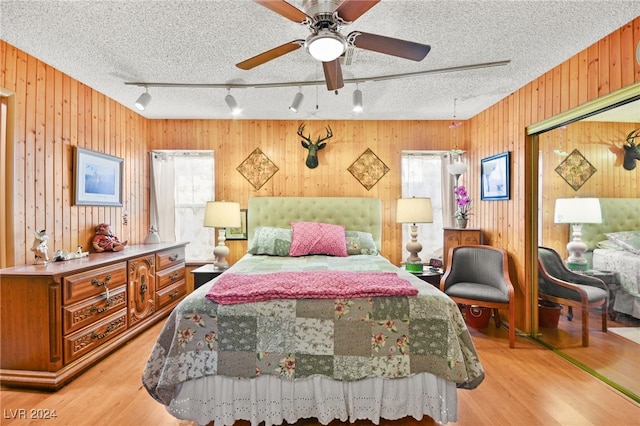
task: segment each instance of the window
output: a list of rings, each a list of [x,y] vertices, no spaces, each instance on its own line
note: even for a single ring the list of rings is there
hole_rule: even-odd
[[[214,200],[215,195],[214,178],[215,165],[213,151],[151,151],[151,171],[150,224],[157,229],[161,241],[173,241],[188,242],[185,255],[187,261],[204,261],[213,259],[213,245],[215,245],[215,229],[203,227],[204,212],[207,201]]]
[[[443,197],[443,184],[448,187],[452,180],[446,172],[446,166],[450,157],[448,152],[420,151],[402,151],[401,170],[402,198],[419,197],[426,197],[431,198],[433,211],[433,223],[418,224],[418,241],[422,244],[423,248],[419,255],[423,261],[428,262],[430,258],[442,258],[443,236],[443,226],[449,226],[450,220],[443,220],[451,210],[451,206],[445,205],[452,202],[450,196]],[[402,240],[403,252],[403,260],[410,256],[405,246],[410,240],[410,225],[403,224]]]

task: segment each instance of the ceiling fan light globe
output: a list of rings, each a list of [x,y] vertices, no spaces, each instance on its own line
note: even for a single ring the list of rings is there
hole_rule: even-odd
[[[346,42],[340,35],[330,31],[322,30],[315,34],[310,35],[305,42],[305,46],[308,52],[317,60],[324,62],[330,62],[336,59],[342,55],[346,49]]]

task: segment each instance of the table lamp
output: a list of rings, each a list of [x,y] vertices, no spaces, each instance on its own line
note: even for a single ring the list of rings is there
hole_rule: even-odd
[[[422,272],[423,268],[423,264],[418,254],[422,249],[422,244],[417,241],[418,232],[416,223],[433,223],[433,217],[431,198],[414,198],[402,198],[397,200],[396,223],[406,223],[411,224],[411,239],[406,248],[410,254],[406,262],[405,267],[408,271],[416,273]]]
[[[568,268],[572,270],[588,270],[588,261],[583,255],[587,249],[587,246],[581,239],[582,234],[581,227],[583,223],[602,223],[602,217],[599,199],[595,198],[566,198],[566,199],[556,199],[554,219],[554,223],[567,223],[572,225],[572,235],[573,239],[567,244],[567,249],[569,256],[565,262]]]
[[[225,258],[229,255],[229,248],[225,245],[226,235],[226,228],[240,227],[241,223],[240,204],[235,202],[215,201],[208,201],[206,205],[204,220],[204,226],[218,228],[218,244],[214,249],[213,253],[215,258],[214,268],[222,270],[228,268],[228,263]]]

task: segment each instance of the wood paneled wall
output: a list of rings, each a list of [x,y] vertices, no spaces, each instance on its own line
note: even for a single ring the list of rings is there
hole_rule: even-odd
[[[110,223],[115,234],[121,239],[136,243],[142,241],[148,230],[148,175],[146,137],[148,120],[133,111],[5,42],[0,41],[0,86],[7,98],[13,121],[13,142],[7,144],[6,156],[2,155],[8,171],[1,177],[13,182],[11,189],[3,194],[3,200],[11,214],[7,215],[7,230],[13,230],[3,236],[2,249],[7,255],[7,265],[30,263],[33,258],[30,250],[34,230],[46,229],[50,238],[48,246],[51,255],[54,249],[75,250],[78,244],[89,250],[95,225],[103,222]],[[81,147],[124,158],[124,194],[123,207],[90,207],[73,205],[73,149],[76,145]]]
[[[640,198],[640,173],[637,168],[631,171],[626,170],[621,166],[624,153],[622,146],[629,132],[640,127],[640,123],[612,123],[581,121],[541,134],[539,139],[540,165],[540,200],[539,213],[542,219],[541,232],[543,244],[554,248],[563,256],[567,255],[566,246],[570,233],[568,224],[554,224],[555,200],[559,198],[581,197],[612,198]],[[556,149],[570,154],[576,148],[597,171],[578,190],[574,190],[554,169],[566,158],[555,154]]]
[[[335,195],[380,197],[383,201],[384,215],[383,254],[396,263],[401,260],[400,227],[394,221],[395,200],[400,194],[399,160],[402,149],[449,149],[452,145],[452,134],[446,121],[313,121],[306,124],[313,138],[330,124],[335,135],[319,155],[320,165],[315,171],[304,167],[306,151],[301,148],[296,133],[300,121],[204,120],[149,120],[0,40],[0,87],[14,93],[10,102],[15,110],[15,134],[9,157],[13,160],[6,175],[14,182],[13,193],[5,196],[13,213],[8,220],[12,235],[3,237],[1,248],[10,253],[8,263],[23,264],[30,258],[29,248],[34,229],[48,228],[52,237],[51,247],[74,248],[76,244],[87,245],[93,233],[93,225],[103,221],[111,222],[117,235],[134,243],[142,241],[148,230],[148,168],[146,152],[152,149],[214,149],[216,153],[216,198],[240,201],[244,206],[248,197],[255,195]],[[640,17],[538,78],[463,124],[458,130],[458,145],[467,152],[464,157],[470,166],[461,182],[468,187],[475,204],[470,226],[483,228],[491,245],[507,248],[512,260],[512,278],[517,287],[517,326],[526,331],[531,329],[531,294],[532,242],[536,238],[532,224],[536,208],[529,195],[538,184],[534,174],[538,153],[530,146],[525,127],[640,80],[640,65],[635,62],[635,49],[640,40]],[[77,207],[72,205],[72,146],[86,147],[125,158],[125,207],[119,208]],[[512,151],[511,199],[507,201],[480,201],[478,174],[480,159],[505,151]],[[368,192],[348,173],[347,168],[367,148],[371,148],[392,170]],[[235,169],[258,146],[281,170],[257,192]],[[232,260],[238,259],[245,247],[242,242],[232,242]],[[122,215],[127,212],[128,224],[123,226]],[[597,151],[590,160],[605,153]]]
[[[308,151],[301,146],[300,139],[296,132],[302,121],[260,120],[152,120],[149,124],[149,149],[214,149],[216,158],[216,198],[237,201],[246,209],[249,197],[258,196],[352,196],[382,198],[384,222],[382,253],[398,265],[402,261],[401,226],[395,223],[395,201],[401,196],[400,163],[402,150],[450,150],[453,143],[453,133],[448,127],[450,121],[316,121],[306,122],[305,134],[311,134],[312,140],[325,133],[325,126],[330,126],[334,136],[327,141],[327,147],[318,153],[319,165],[316,169],[307,169],[305,162]],[[391,169],[370,191],[363,187],[349,172],[348,168],[368,147]],[[236,169],[257,147],[279,168],[277,173],[257,191]],[[246,250],[246,241],[227,241],[231,251],[229,259],[233,262],[243,255]],[[455,136],[459,146],[465,148],[463,125]]]
[[[469,125],[471,129],[471,148],[467,157],[471,164],[477,164],[482,158],[506,151],[512,151],[511,187],[512,191],[510,201],[490,201],[475,203],[475,225],[486,231],[490,245],[503,247],[508,250],[513,264],[512,279],[515,278],[517,305],[517,325],[527,331],[532,330],[532,284],[530,279],[535,265],[535,254],[532,249],[537,243],[535,226],[537,203],[532,195],[537,193],[537,175],[538,150],[526,133],[526,127],[632,84],[640,80],[640,66],[635,59],[636,48],[640,42],[640,16],[606,37],[523,87],[471,119]],[[596,157],[603,156],[609,159],[609,155],[604,149],[590,154],[590,160],[599,162]],[[626,179],[626,185],[637,185],[637,171]],[[619,173],[618,168],[612,168],[610,173]],[[576,146],[583,146],[576,140]]]

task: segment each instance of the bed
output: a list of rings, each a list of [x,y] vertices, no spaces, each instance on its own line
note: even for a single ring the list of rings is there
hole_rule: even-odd
[[[474,389],[483,381],[484,371],[457,304],[435,287],[398,268],[378,253],[382,244],[382,205],[379,199],[335,197],[252,197],[248,204],[248,253],[221,275],[187,296],[171,313],[152,350],[143,374],[143,383],[148,392],[175,417],[200,424],[231,425],[237,420],[248,420],[252,425],[292,423],[304,418],[316,418],[321,423],[367,419],[376,424],[382,419],[394,420],[410,416],[418,420],[426,415],[441,423],[457,421],[457,389]],[[270,287],[265,285],[276,278],[286,280],[293,275],[306,278]]]
[[[630,315],[636,318],[640,318],[640,213],[640,198],[600,198],[602,217],[602,224],[582,224],[582,240],[586,243],[588,248],[587,257],[591,266],[594,270],[615,272],[617,284],[613,286],[613,311]]]

